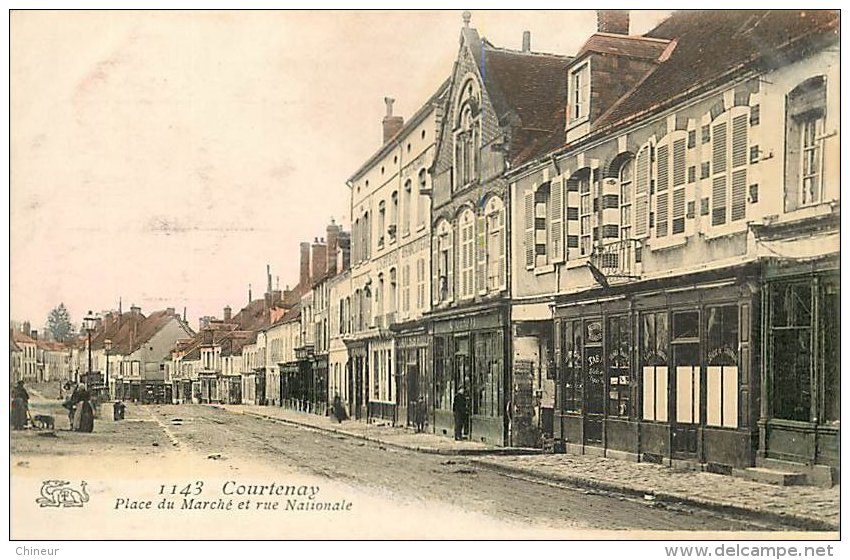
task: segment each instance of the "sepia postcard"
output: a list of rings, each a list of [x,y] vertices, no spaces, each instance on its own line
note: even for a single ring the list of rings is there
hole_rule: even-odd
[[[9,532],[16,556],[58,556],[49,541],[472,540],[727,540],[698,549],[656,546],[655,556],[830,556],[840,528],[840,11],[799,9],[780,10],[212,10],[10,10],[10,129]],[[758,541],[801,540],[778,548]]]

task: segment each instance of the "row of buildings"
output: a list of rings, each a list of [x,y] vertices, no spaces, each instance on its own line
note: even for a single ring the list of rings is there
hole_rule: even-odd
[[[534,52],[528,31],[519,50],[498,47],[479,35],[465,12],[456,60],[447,78],[409,120],[393,114],[393,100],[388,98],[381,145],[348,179],[351,232],[331,223],[324,239],[301,245],[301,278],[293,290],[273,290],[270,271],[266,293],[233,316],[229,308],[200,325],[157,358],[164,400],[267,404],[323,414],[337,394],[356,419],[412,424],[412,402],[425,398],[432,432],[453,435],[452,398],[461,387],[469,398],[468,438],[506,446],[551,446],[560,451],[696,466],[721,472],[755,466],[804,472],[814,481],[832,481],[840,468],[839,235],[839,13],[792,10],[676,12],[645,35],[632,35],[628,11],[599,10],[598,29],[575,54]]]

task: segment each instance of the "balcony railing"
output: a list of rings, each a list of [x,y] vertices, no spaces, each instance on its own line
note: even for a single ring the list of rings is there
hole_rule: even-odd
[[[591,256],[591,261],[594,266],[607,277],[614,278],[640,278],[640,265],[642,258],[642,243],[638,240],[631,239],[611,242],[601,247],[595,247]]]

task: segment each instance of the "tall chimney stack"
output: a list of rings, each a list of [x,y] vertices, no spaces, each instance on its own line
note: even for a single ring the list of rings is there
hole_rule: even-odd
[[[308,287],[310,284],[310,242],[300,242],[300,270],[299,285],[302,287]]]
[[[330,274],[334,275],[338,272],[337,259],[337,255],[339,251],[339,234],[341,229],[339,225],[335,224],[334,218],[331,218],[331,223],[326,227],[327,239],[327,269]]]
[[[267,293],[271,293],[272,291],[272,276],[270,270],[270,266],[271,265],[267,264]]]
[[[526,52],[526,53],[531,51],[531,32],[527,30],[523,32],[522,41],[522,52]]]
[[[223,310],[223,319],[225,323],[229,323],[231,321],[232,317],[232,310],[230,306],[226,306]]]
[[[615,34],[628,35],[630,28],[630,21],[629,10],[597,10],[597,26],[598,32]]]
[[[395,99],[385,96],[384,101],[386,105],[386,114],[382,121],[383,129],[383,144],[387,143],[392,138],[402,129],[404,122],[403,116],[393,116],[393,104]]]
[[[314,282],[324,275],[327,270],[327,246],[316,237],[312,246],[311,280],[311,282]]]

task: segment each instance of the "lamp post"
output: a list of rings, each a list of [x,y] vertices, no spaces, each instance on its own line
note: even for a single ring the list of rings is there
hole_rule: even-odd
[[[112,343],[111,339],[104,339],[104,346],[106,359],[105,378],[104,383],[107,395],[107,398],[112,398],[110,397],[109,376],[109,352],[112,347]]]
[[[95,329],[96,320],[90,309],[87,315],[84,319],[84,328],[87,333],[88,366],[87,374],[85,380],[87,386],[91,383],[92,363],[91,335]]]

